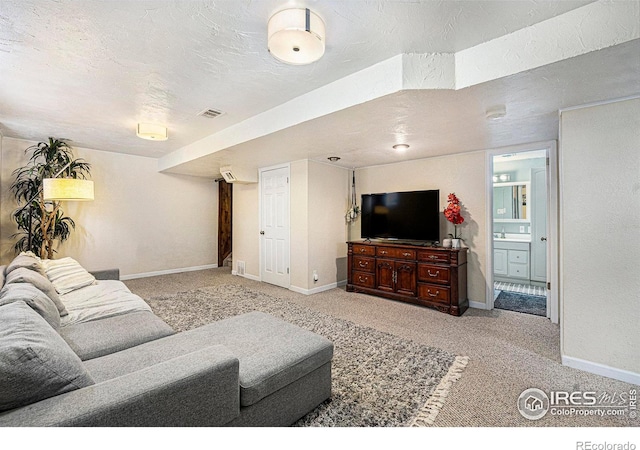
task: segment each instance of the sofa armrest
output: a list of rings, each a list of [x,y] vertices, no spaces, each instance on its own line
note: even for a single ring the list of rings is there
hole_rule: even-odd
[[[120,275],[118,267],[113,269],[108,269],[91,271],[89,272],[98,280],[120,280]]]
[[[142,426],[146,427],[169,426],[214,426],[223,425],[239,415],[239,361],[225,346],[215,345],[100,383],[50,398],[0,415],[0,426]]]

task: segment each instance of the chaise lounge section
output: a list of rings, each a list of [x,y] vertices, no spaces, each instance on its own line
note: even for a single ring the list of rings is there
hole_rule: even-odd
[[[116,280],[95,280],[80,288],[58,295],[65,314],[56,329],[54,317],[46,320],[34,304],[46,302],[40,290],[27,290],[34,295],[25,297],[23,285],[14,296],[16,288],[6,287],[16,282],[9,275],[0,293],[0,426],[289,426],[330,397],[333,344],[325,338],[261,312],[253,312],[215,322],[186,332],[176,333],[153,313],[143,300],[131,293],[124,284]],[[47,263],[27,254],[21,254],[23,263],[30,257],[31,270],[38,272]],[[1,271],[3,275],[16,269],[11,264]],[[128,311],[123,306],[125,297],[132,299]],[[98,319],[95,308],[102,309],[105,316]],[[107,276],[117,276],[116,270]],[[115,294],[109,303],[109,293]]]

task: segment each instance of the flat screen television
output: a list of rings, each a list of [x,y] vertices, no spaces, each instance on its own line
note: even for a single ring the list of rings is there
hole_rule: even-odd
[[[441,211],[439,205],[439,190],[425,190],[423,191],[401,192],[362,195],[361,237],[371,239],[389,239],[407,241],[425,241],[434,242],[440,240],[440,231],[439,227]]]

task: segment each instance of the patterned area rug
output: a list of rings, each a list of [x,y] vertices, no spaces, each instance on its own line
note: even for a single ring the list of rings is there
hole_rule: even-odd
[[[432,424],[443,405],[452,383],[459,379],[468,360],[436,348],[426,346],[369,328],[360,326],[242,286],[226,285],[205,288],[147,300],[154,312],[177,331],[184,331],[224,318],[252,311],[266,312],[326,337],[334,343],[334,358],[332,364],[332,398],[298,421],[296,426],[337,426],[352,427],[375,426],[422,426]]]
[[[502,291],[495,300],[494,305],[495,308],[530,314],[546,317],[546,297],[542,296],[528,295],[506,291]]]

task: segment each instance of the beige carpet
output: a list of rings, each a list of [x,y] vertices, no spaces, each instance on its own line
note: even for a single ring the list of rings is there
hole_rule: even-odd
[[[360,294],[348,293],[341,289],[333,289],[310,297],[281,288],[231,275],[229,267],[125,281],[128,287],[144,299],[208,286],[238,284],[350,321],[420,343],[469,357],[469,363],[461,379],[452,386],[444,407],[437,417],[433,426],[444,427],[540,426],[555,427],[589,427],[640,426],[640,420],[626,417],[556,416],[549,414],[537,421],[525,420],[516,409],[517,397],[527,388],[536,387],[548,392],[552,390],[589,391],[613,393],[627,392],[636,386],[562,366],[560,362],[559,328],[542,317],[500,310],[487,311],[470,309],[461,317],[453,317],[427,308]]]

